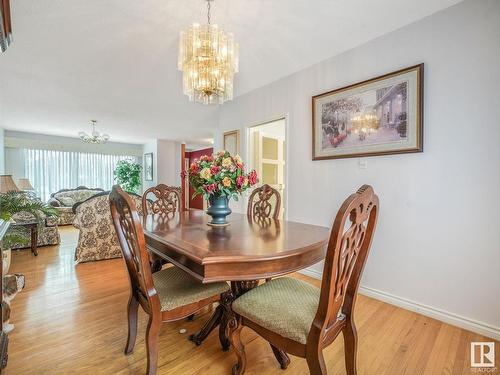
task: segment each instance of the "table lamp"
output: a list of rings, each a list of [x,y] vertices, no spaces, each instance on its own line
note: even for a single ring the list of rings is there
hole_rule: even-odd
[[[20,190],[27,191],[33,191],[35,190],[31,184],[28,178],[20,178],[17,185]]]
[[[12,191],[19,191],[19,189],[14,182],[11,175],[0,175],[0,193],[4,194],[5,193]]]

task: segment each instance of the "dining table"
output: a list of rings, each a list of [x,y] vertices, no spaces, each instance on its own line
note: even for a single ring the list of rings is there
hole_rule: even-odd
[[[325,258],[330,231],[327,227],[284,220],[248,216],[244,214],[234,213],[228,216],[228,225],[223,227],[209,225],[210,218],[203,210],[186,210],[165,216],[159,215],[148,215],[143,218],[144,234],[148,250],[155,256],[180,268],[202,283],[225,281],[231,284],[230,290],[221,296],[221,301],[210,318],[200,331],[189,337],[199,346],[212,330],[219,326],[219,334],[224,350],[228,350],[230,345],[227,335],[227,325],[230,319],[232,301],[258,285],[262,281],[295,272],[316,264]],[[290,361],[287,354],[271,345],[274,354],[282,368],[286,368]]]

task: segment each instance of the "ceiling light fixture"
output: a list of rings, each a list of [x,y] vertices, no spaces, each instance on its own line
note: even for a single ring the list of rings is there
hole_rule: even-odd
[[[217,25],[211,23],[211,0],[207,0],[207,25],[200,25],[195,23],[185,31],[181,31],[180,36],[178,63],[179,70],[183,71],[183,93],[188,96],[189,100],[206,104],[221,104],[233,98],[233,82],[234,74],[238,72],[239,59],[239,46],[234,40],[234,35],[219,29]]]
[[[97,130],[96,132],[95,128],[97,121],[95,120],[91,120],[92,127],[92,131],[90,135],[85,132],[79,132],[79,136],[82,141],[87,143],[96,144],[102,144],[106,143],[109,139],[109,135],[107,134],[100,134]]]

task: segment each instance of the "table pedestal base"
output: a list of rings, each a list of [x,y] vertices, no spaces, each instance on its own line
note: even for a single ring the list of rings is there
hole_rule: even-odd
[[[231,282],[231,291],[222,294],[220,303],[212,316],[205,324],[200,331],[189,336],[189,340],[193,341],[196,345],[200,345],[217,326],[219,326],[219,337],[223,351],[227,351],[230,347],[230,342],[228,338],[228,324],[232,314],[231,303],[238,297],[257,286],[259,282],[258,280],[253,280],[251,281],[241,281]],[[285,352],[271,345],[271,348],[282,369],[286,369],[290,362],[290,359]]]

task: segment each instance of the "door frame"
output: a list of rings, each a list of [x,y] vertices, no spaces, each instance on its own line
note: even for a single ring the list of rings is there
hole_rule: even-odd
[[[282,206],[284,210],[283,220],[288,220],[288,207],[289,209],[288,200],[290,186],[289,182],[289,116],[288,111],[287,113],[281,114],[267,118],[267,119],[260,121],[253,122],[245,126],[244,130],[246,151],[245,149],[246,160],[250,160],[250,145],[251,141],[250,132],[251,128],[264,125],[281,120],[284,120],[285,134],[285,165],[284,169],[285,178],[284,176],[285,189],[284,193],[282,197]],[[248,204],[248,197],[245,197],[245,208]]]

